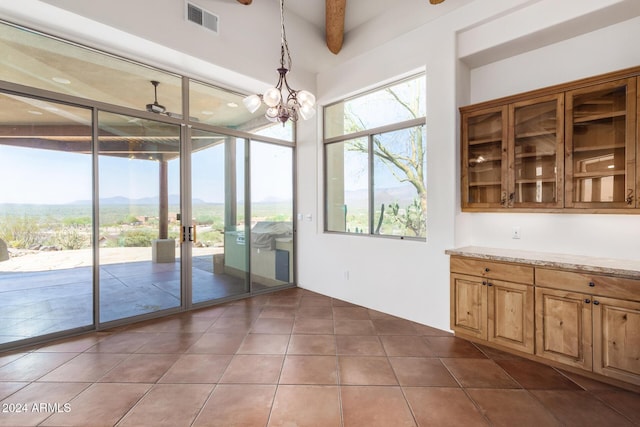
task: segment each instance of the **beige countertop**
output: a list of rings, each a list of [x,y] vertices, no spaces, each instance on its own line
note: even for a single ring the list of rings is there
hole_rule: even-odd
[[[555,268],[613,275],[631,278],[640,279],[640,260],[621,259],[552,253],[471,246],[446,250],[445,254],[490,260],[526,264],[534,266]]]

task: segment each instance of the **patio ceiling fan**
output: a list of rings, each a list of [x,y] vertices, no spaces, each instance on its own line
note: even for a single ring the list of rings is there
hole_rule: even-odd
[[[326,41],[327,46],[332,53],[338,54],[342,47],[344,35],[344,22],[345,16],[346,0],[326,0],[326,14],[325,19]],[[236,0],[243,5],[250,5],[253,0]],[[429,3],[435,5],[443,2],[446,0],[429,0]]]
[[[170,117],[178,117],[177,115],[171,112],[167,111],[164,105],[159,104],[157,94],[157,89],[161,82],[153,80],[149,82],[154,86],[154,102],[152,103],[146,104],[146,111],[157,114],[162,114],[166,115]]]

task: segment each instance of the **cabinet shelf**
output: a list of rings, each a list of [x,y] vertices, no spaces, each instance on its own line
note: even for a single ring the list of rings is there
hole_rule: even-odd
[[[498,181],[476,181],[478,182],[473,182],[469,183],[469,186],[471,187],[475,187],[494,186],[500,186],[502,182]]]
[[[543,178],[523,179],[516,179],[515,183],[518,184],[527,184],[548,183],[553,183],[557,182],[555,177],[550,177],[552,178]]]
[[[549,157],[554,157],[556,156],[556,152],[554,151],[552,152],[540,152],[526,153],[516,154],[515,157],[516,159],[525,158]]]
[[[596,172],[578,172],[573,174],[573,177],[576,178],[581,179],[600,178],[612,176],[621,176],[625,175],[625,170],[608,170],[610,171]]]
[[[609,112],[601,113],[591,114],[583,116],[576,116],[573,120],[574,124],[586,124],[589,122],[618,117],[624,117],[627,113],[625,109],[620,111]]]
[[[622,149],[626,148],[624,143],[619,143],[621,144],[613,144],[599,145],[584,147],[574,147],[572,151],[575,153],[582,152],[598,151],[618,149]]]
[[[500,137],[488,137],[484,138],[481,138],[469,140],[468,143],[470,145],[478,145],[491,143],[502,142],[502,138]]]
[[[515,136],[516,139],[523,139],[536,137],[543,136],[550,136],[555,137],[556,133],[556,132],[555,128],[554,130],[545,130],[533,131],[529,132],[517,133]]]

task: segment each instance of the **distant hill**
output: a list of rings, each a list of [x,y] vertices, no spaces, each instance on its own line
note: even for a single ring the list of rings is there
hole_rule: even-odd
[[[113,196],[115,197],[103,198],[100,199],[100,205],[142,205],[159,204],[159,197],[148,197],[135,199],[131,199],[123,196]],[[180,205],[180,195],[169,195],[169,205]],[[81,200],[70,203],[71,204],[76,204],[80,205],[87,204],[91,204],[92,200]],[[204,200],[198,199],[193,199],[193,204],[208,204]]]

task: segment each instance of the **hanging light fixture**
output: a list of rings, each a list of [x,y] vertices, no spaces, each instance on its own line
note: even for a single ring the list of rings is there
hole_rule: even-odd
[[[277,84],[273,87],[266,90],[264,94],[256,94],[246,97],[243,102],[247,109],[252,113],[258,110],[263,102],[268,107],[264,117],[273,122],[280,122],[284,125],[288,120],[295,122],[300,118],[306,120],[312,117],[315,113],[315,96],[306,90],[295,90],[290,87],[287,81],[286,76],[291,69],[292,62],[286,38],[284,22],[284,0],[280,0],[281,36],[281,51],[280,66],[277,70],[279,74],[279,78]],[[287,93],[282,93],[285,88]]]

